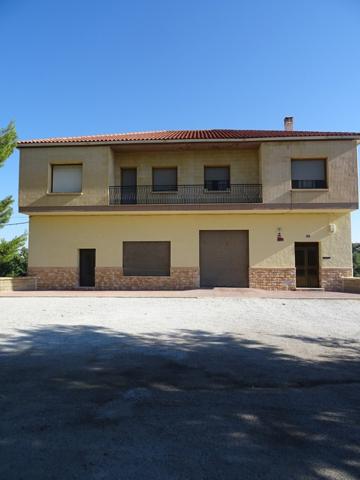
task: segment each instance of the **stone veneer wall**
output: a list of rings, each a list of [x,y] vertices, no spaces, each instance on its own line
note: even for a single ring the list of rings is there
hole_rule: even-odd
[[[296,272],[295,268],[249,268],[249,284],[250,288],[255,288],[269,290],[294,290],[296,287]]]
[[[178,268],[171,268],[171,276],[123,276],[123,272],[121,267],[96,267],[96,284],[95,289],[102,290],[170,290],[193,289],[199,287],[199,269],[190,267]],[[37,276],[37,286],[39,290],[68,290],[81,288],[78,283],[79,279],[79,272],[78,268],[72,267],[38,267],[29,269],[29,275]]]
[[[25,276],[23,277],[0,277],[0,291],[30,291],[37,289],[36,277]]]
[[[347,293],[356,293],[360,294],[360,277],[344,277],[343,280],[343,291]]]
[[[193,289],[199,287],[199,269],[194,267],[177,267],[171,268],[171,276],[123,276],[123,272],[121,267],[96,267],[96,288],[102,290],[174,290]]]
[[[251,288],[257,288],[269,290],[292,290],[296,289],[296,268],[249,268],[249,283]],[[320,268],[320,287],[328,291],[343,291],[343,278],[352,276],[352,268]]]
[[[330,291],[343,291],[343,277],[352,277],[353,273],[352,268],[321,268],[320,271],[320,284],[325,290]]]
[[[78,288],[78,268],[74,267],[31,267],[28,271],[28,275],[37,277],[37,290],[69,290]]]
[[[199,288],[200,280],[200,273],[197,267],[172,267],[170,276],[123,276],[122,267],[96,267],[96,289],[103,290],[178,290]],[[28,276],[37,277],[37,290],[70,290],[79,288],[78,280],[79,276],[78,268],[72,267],[38,267],[29,269]],[[296,268],[249,268],[249,287],[269,290],[294,290],[296,286]],[[343,291],[343,278],[352,276],[352,268],[321,268],[320,273],[320,286],[329,291]]]

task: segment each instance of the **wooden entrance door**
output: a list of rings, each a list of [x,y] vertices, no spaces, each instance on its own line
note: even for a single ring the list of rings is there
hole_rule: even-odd
[[[307,243],[295,243],[295,254],[296,276],[296,286],[306,288],[319,288],[319,248],[318,243],[305,242]]]

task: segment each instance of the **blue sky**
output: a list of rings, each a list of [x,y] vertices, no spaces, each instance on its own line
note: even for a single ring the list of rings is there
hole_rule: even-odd
[[[2,48],[0,82],[0,125],[5,126],[11,118],[15,120],[20,138],[29,138],[147,130],[220,128],[281,129],[284,115],[294,115],[296,129],[360,131],[360,93],[359,32],[360,2],[356,0],[305,0],[294,2],[287,0],[221,0],[144,1],[90,0],[0,0],[0,36]],[[0,171],[0,198],[8,194],[17,196],[18,174],[18,153],[14,153]],[[4,227],[0,232],[0,236],[9,238],[26,230],[26,225]],[[353,214],[353,240],[360,242],[360,212]],[[26,221],[27,217],[18,214],[15,207],[12,223]]]

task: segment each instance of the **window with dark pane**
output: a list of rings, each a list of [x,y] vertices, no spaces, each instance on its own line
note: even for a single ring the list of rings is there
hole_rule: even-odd
[[[205,167],[204,174],[204,186],[206,190],[217,191],[222,191],[230,189],[230,167]]]
[[[310,189],[327,188],[326,175],[326,160],[322,159],[308,159],[304,160],[292,160],[291,164],[292,186],[293,189]]]
[[[152,188],[154,192],[169,191],[177,191],[177,168],[153,168],[153,188]]]

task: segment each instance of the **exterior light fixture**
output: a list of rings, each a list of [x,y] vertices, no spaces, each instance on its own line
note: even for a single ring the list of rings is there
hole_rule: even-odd
[[[332,224],[334,223],[330,224],[329,225],[329,232],[332,233],[336,233],[336,224]]]
[[[279,226],[277,236],[277,240],[278,242],[283,241],[284,241],[284,239],[282,235],[281,229]]]

